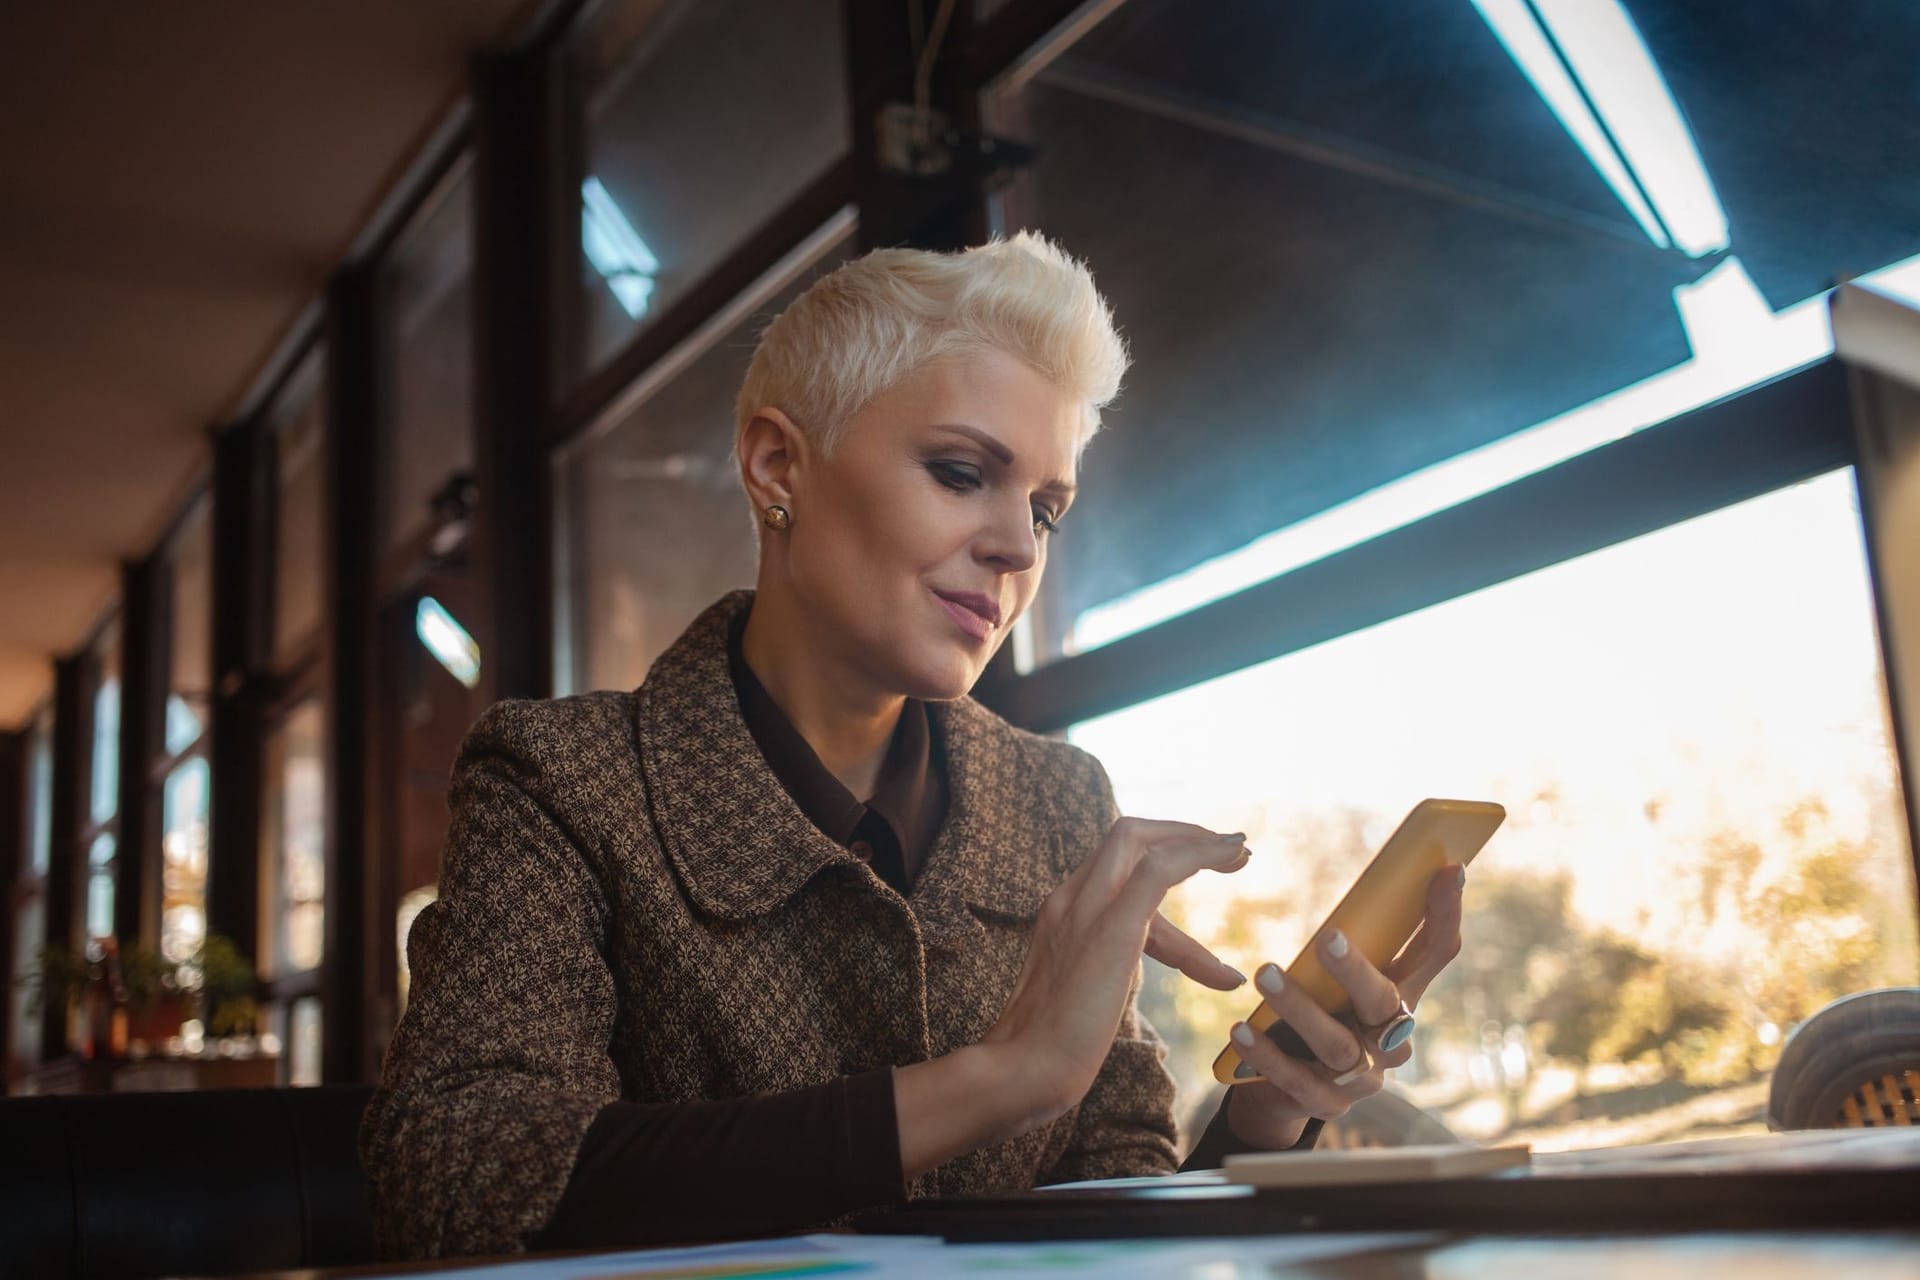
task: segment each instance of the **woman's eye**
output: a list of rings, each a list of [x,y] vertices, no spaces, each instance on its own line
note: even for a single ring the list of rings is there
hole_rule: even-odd
[[[1034,511],[1034,529],[1037,534],[1052,534],[1057,532],[1057,525],[1054,518],[1045,510],[1037,508]]]
[[[980,477],[970,468],[955,463],[936,462],[929,465],[929,469],[936,479],[946,487],[959,492],[966,492],[978,488],[981,483]]]

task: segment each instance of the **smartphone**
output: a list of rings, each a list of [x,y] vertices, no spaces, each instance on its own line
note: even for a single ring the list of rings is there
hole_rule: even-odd
[[[1301,988],[1324,1009],[1351,1022],[1350,1000],[1345,990],[1323,964],[1316,943],[1329,928],[1337,928],[1377,967],[1384,968],[1410,941],[1424,915],[1427,890],[1433,876],[1447,864],[1469,864],[1506,818],[1503,806],[1489,802],[1427,798],[1415,806],[1333,910],[1309,936],[1304,947],[1284,973],[1288,982]],[[1294,1057],[1315,1056],[1298,1035],[1263,1002],[1246,1021]],[[1261,1078],[1243,1062],[1230,1040],[1212,1068],[1216,1079],[1231,1086]]]

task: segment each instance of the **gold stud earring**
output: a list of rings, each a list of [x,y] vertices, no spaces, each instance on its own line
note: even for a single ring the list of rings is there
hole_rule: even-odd
[[[789,528],[791,524],[791,515],[785,507],[777,504],[767,506],[763,514],[763,522],[768,529],[776,531],[783,531]]]

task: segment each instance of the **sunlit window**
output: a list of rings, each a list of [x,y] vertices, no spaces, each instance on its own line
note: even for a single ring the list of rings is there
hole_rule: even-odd
[[[92,734],[88,814],[91,821],[97,823],[111,819],[117,809],[118,787],[121,668],[119,635],[116,623],[98,650],[98,667],[92,702]]]
[[[163,796],[161,951],[167,959],[180,962],[191,956],[205,939],[205,884],[208,856],[209,818],[208,795],[209,769],[206,759],[196,756],[176,767],[166,780]]]
[[[1243,970],[1292,959],[1304,936],[1408,808],[1426,795],[1497,800],[1512,815],[1469,874],[1466,950],[1423,1005],[1417,1057],[1395,1086],[1467,1139],[1523,1137],[1544,1149],[1762,1130],[1768,1069],[1794,1025],[1840,994],[1916,981],[1915,891],[1851,473],[1839,472],[1079,726],[1071,738],[1104,760],[1125,811],[1248,831],[1255,860],[1236,877],[1202,877],[1173,895],[1170,913]],[[1150,963],[1146,1008],[1170,1040],[1185,1107],[1204,1104],[1212,1058],[1249,997],[1206,992]]]
[[[88,936],[92,938],[110,937],[114,934],[116,838],[111,832],[102,832],[96,836],[89,847],[86,904],[86,923]]]
[[[267,863],[263,869],[267,892],[270,967],[276,975],[315,969],[323,958],[325,907],[325,801],[324,716],[319,700],[302,702],[269,737],[266,750],[268,794],[265,835]]]

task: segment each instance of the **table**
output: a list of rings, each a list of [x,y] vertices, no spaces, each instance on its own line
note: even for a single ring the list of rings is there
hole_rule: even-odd
[[[469,1280],[601,1280],[658,1277],[728,1280],[780,1276],[996,1280],[1167,1277],[1207,1280],[1300,1276],[1328,1280],[1502,1280],[1567,1280],[1626,1275],[1638,1280],[1800,1280],[1920,1280],[1920,1128],[1813,1132],[1537,1156],[1533,1168],[1480,1178],[1368,1187],[1316,1187],[1264,1192],[1180,1174],[1143,1188],[1058,1189],[964,1201],[920,1202],[896,1212],[855,1219],[867,1233],[660,1251],[629,1251],[273,1273],[272,1280],[329,1280],[386,1275],[437,1275]]]
[[[882,1256],[759,1246],[759,1253],[705,1256],[680,1252],[548,1255],[540,1258],[271,1273],[270,1280],[347,1280],[352,1277],[440,1275],[459,1280],[616,1280],[751,1280],[812,1276],[867,1280],[967,1278],[971,1280],[1131,1280],[1148,1277],[1182,1280],[1276,1280],[1578,1280],[1625,1277],[1635,1280],[1702,1280],[1725,1275],[1743,1280],[1909,1280],[1920,1275],[1920,1231],[1855,1234],[1831,1232],[1707,1233],[1597,1237],[1332,1236],[1309,1238],[1304,1249],[1298,1237],[1078,1243],[1041,1246],[928,1244]],[[873,1241],[849,1236],[855,1246]]]

